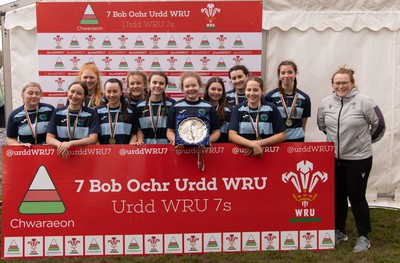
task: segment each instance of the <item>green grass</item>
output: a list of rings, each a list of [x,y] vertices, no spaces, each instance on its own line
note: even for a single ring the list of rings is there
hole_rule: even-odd
[[[368,252],[359,254],[353,253],[352,249],[357,236],[351,211],[349,215],[347,233],[349,237],[349,241],[340,243],[334,250],[316,252],[308,251],[294,251],[282,252],[278,251],[258,252],[248,252],[232,254],[228,253],[217,253],[198,255],[192,255],[176,256],[172,255],[158,256],[145,256],[141,257],[133,256],[128,256],[89,258],[56,258],[34,259],[23,262],[41,263],[68,263],[88,262],[95,263],[109,263],[148,262],[174,262],[178,263],[189,262],[199,263],[218,262],[280,262],[284,263],[293,262],[323,262],[327,263],[334,262],[339,262],[343,263],[350,262],[364,263],[375,262],[379,263],[394,262],[400,262],[400,210],[371,209],[371,218],[373,230],[369,237],[371,242],[371,247]],[[23,261],[11,261],[7,260],[7,262],[21,262]]]

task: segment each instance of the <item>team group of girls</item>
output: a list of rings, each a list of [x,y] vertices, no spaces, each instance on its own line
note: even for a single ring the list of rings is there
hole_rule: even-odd
[[[279,87],[266,94],[263,81],[260,77],[252,76],[244,65],[237,65],[231,68],[228,73],[234,89],[226,93],[224,80],[218,76],[210,78],[205,87],[204,99],[200,97],[202,84],[201,77],[195,72],[186,72],[181,75],[180,85],[185,99],[176,101],[166,96],[165,90],[168,85],[168,76],[163,72],[154,72],[148,77],[142,72],[129,72],[127,76],[127,86],[129,93],[125,97],[123,83],[117,78],[108,79],[104,84],[104,92],[100,80],[100,72],[94,63],[86,63],[81,67],[78,80],[69,85],[66,106],[55,108],[48,104],[40,102],[42,91],[38,83],[29,83],[23,87],[22,94],[24,105],[16,109],[10,114],[7,126],[7,144],[31,146],[37,144],[48,144],[57,147],[57,153],[66,159],[69,155],[69,147],[93,144],[165,144],[170,143],[179,148],[184,147],[175,143],[176,122],[188,116],[204,116],[209,122],[210,143],[219,142],[231,142],[247,147],[246,155],[262,156],[262,147],[284,141],[304,141],[304,132],[307,119],[310,115],[311,107],[310,98],[296,87],[297,65],[291,61],[283,61],[278,68]]]
[[[56,147],[58,154],[64,158],[69,157],[69,147],[93,144],[173,144],[177,149],[185,147],[176,142],[176,124],[187,116],[201,116],[209,121],[209,142],[231,142],[246,147],[245,156],[262,156],[262,147],[284,141],[295,142],[303,142],[307,121],[311,114],[311,102],[309,96],[297,88],[297,65],[291,61],[284,61],[277,67],[278,87],[265,94],[265,88],[262,78],[251,75],[244,65],[236,65],[227,72],[234,88],[226,93],[223,79],[216,77],[210,78],[205,87],[204,99],[199,96],[202,85],[200,76],[192,71],[182,74],[180,83],[184,98],[176,102],[164,94],[169,80],[164,72],[153,72],[148,78],[143,72],[130,72],[127,77],[128,97],[124,98],[122,82],[117,79],[108,79],[104,86],[104,96],[100,80],[100,72],[93,63],[86,63],[81,68],[78,81],[69,85],[67,106],[56,109],[51,105],[40,102],[42,91],[38,83],[29,83],[22,88],[23,105],[10,114],[7,126],[7,144],[28,146],[47,143]],[[372,143],[381,139],[385,131],[385,124],[383,115],[378,106],[367,96],[360,94],[354,79],[354,71],[346,67],[340,67],[333,75],[331,81],[333,92],[321,102],[317,116],[319,129],[327,135],[327,140],[335,144],[335,243],[348,240],[346,232],[346,221],[348,209],[348,198],[351,204],[359,236],[353,251],[357,253],[367,251],[371,245],[367,235],[371,232],[371,226],[368,203],[365,197],[369,174],[372,166]]]

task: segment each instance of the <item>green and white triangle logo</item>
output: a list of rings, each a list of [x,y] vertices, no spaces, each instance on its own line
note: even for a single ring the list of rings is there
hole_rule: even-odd
[[[53,183],[49,174],[44,166],[42,164],[37,171],[33,179],[29,188],[25,194],[24,198],[20,205],[19,209],[19,213],[24,214],[63,214],[66,209],[64,204],[58,192]]]

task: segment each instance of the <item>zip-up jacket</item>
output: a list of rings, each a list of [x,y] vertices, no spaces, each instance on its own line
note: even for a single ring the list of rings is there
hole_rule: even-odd
[[[385,130],[385,124],[383,116],[379,108],[370,97],[360,94],[355,86],[346,96],[342,97],[337,96],[334,92],[329,96],[323,99],[318,109],[317,120],[319,129],[327,135],[327,142],[334,142],[335,150],[335,158],[346,160],[359,160],[368,158],[372,156],[372,143],[378,141],[383,137]]]

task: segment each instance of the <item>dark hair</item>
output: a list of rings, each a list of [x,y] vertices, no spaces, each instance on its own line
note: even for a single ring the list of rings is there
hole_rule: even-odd
[[[277,69],[277,73],[279,81],[278,80],[278,85],[279,91],[285,101],[287,96],[282,86],[282,82],[279,78],[282,66],[292,66],[295,73],[296,75],[298,72],[298,68],[294,61],[289,60],[285,60],[280,63]],[[297,91],[297,77],[294,78],[293,93],[295,94]],[[297,112],[297,107],[295,107],[294,109],[294,113],[296,116]]]
[[[123,116],[124,122],[129,122],[129,115],[128,108],[128,104],[124,98],[123,93],[121,94],[120,98],[121,108],[121,112]],[[104,88],[106,91],[106,87],[107,83],[117,83],[121,91],[122,92],[123,92],[123,85],[121,81],[119,79],[115,78],[109,78],[104,84]]]
[[[226,98],[226,94],[224,82],[222,78],[218,77],[211,77],[208,81],[205,88],[204,100],[209,101],[210,101],[210,98],[208,94],[209,87],[214,83],[218,83],[221,84],[222,88],[222,95],[218,102],[218,107],[217,112],[219,116],[220,124],[224,124],[223,123],[225,119],[225,114]]]
[[[166,87],[168,86],[168,76],[164,73],[166,72],[159,71],[157,72],[152,72],[148,79],[149,85],[151,82],[152,77],[156,76],[160,76],[164,78]],[[165,90],[162,95],[162,99],[163,103],[161,112],[163,117],[165,116],[166,112],[168,112],[168,109],[166,105],[166,99]],[[143,107],[142,117],[144,117],[145,112],[148,107],[149,107],[149,103],[151,95],[151,91],[150,89],[146,96],[146,103],[144,109]]]
[[[243,73],[247,76],[249,76],[250,73],[246,66],[242,65],[236,65],[232,67],[231,67],[228,72],[228,76],[230,80],[231,78],[231,76],[230,75],[232,71],[236,71],[239,70],[243,71]]]
[[[333,84],[333,80],[335,76],[335,75],[340,74],[345,74],[349,75],[350,81],[353,85],[355,82],[354,75],[355,71],[349,68],[345,65],[344,65],[340,67],[333,73],[331,80],[332,85]]]
[[[77,84],[81,86],[84,90],[84,94],[86,98],[87,97],[89,93],[88,90],[88,88],[85,82],[77,81],[72,82],[69,86],[68,89],[68,92],[72,86]]]
[[[126,77],[126,86],[129,91],[128,98],[128,103],[130,104],[133,98],[132,97],[131,93],[129,89],[129,78],[132,76],[139,76],[143,79],[144,89],[144,94],[146,95],[148,93],[147,90],[147,75],[144,73],[140,71],[129,71]]]
[[[258,83],[261,89],[262,90],[266,89],[264,87],[264,81],[262,80],[263,79],[257,76],[249,76],[245,83],[245,86],[246,88],[249,81],[254,81]]]

